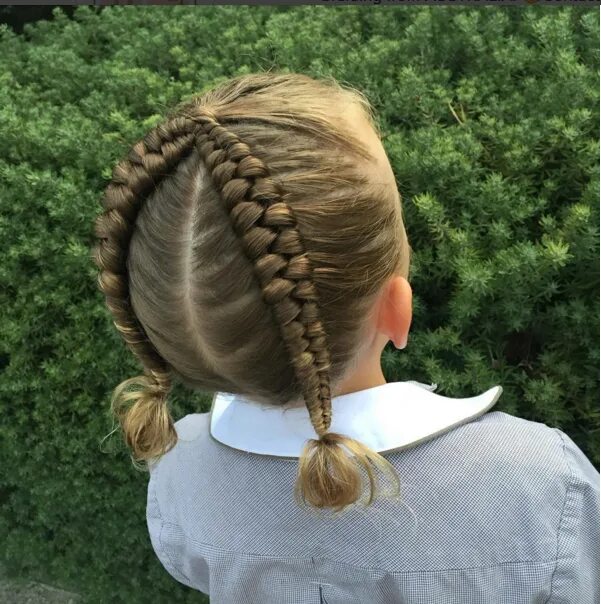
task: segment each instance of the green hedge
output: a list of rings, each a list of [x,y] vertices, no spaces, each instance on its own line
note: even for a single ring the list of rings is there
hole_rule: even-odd
[[[111,7],[100,11],[82,5],[71,20],[57,7],[53,19],[26,26],[22,35],[0,26],[0,307],[0,460],[0,544],[8,572],[56,584],[86,595],[89,602],[165,603],[206,601],[202,595],[174,582],[154,556],[145,525],[146,474],[135,473],[118,431],[102,440],[114,428],[107,409],[113,387],[140,369],[115,330],[96,285],[96,272],[89,258],[93,221],[113,164],[127,148],[180,99],[236,74],[273,67],[315,75],[330,74],[365,91],[379,112],[384,139],[403,197],[407,228],[415,255],[411,276],[415,305],[412,331],[406,351],[384,350],[383,362],[387,379],[433,381],[447,396],[470,396],[498,383],[505,389],[496,409],[558,427],[570,434],[598,467],[599,215],[599,13],[596,7],[246,7]],[[207,397],[177,385],[173,399],[173,416],[208,410]]]

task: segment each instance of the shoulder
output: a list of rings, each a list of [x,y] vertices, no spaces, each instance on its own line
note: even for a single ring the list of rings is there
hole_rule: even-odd
[[[565,462],[564,446],[558,430],[544,423],[526,419],[500,411],[493,411],[485,414],[467,426],[472,425],[473,431],[477,432],[482,444],[489,452],[501,462],[518,464],[526,469],[549,468],[568,474]]]
[[[486,455],[497,468],[515,471],[514,476],[523,478],[524,486],[540,484],[546,480],[556,482],[566,488],[573,484],[575,480],[584,480],[598,484],[599,473],[576,443],[564,432],[558,428],[539,422],[515,416],[499,411],[493,411],[485,414],[473,422],[466,425],[466,435],[477,433],[477,437],[481,444],[478,447],[479,452]]]
[[[167,452],[162,455],[158,458],[149,462],[150,477],[154,479],[153,483],[156,482],[159,467],[171,466],[177,463],[181,449],[192,443],[197,442],[199,438],[208,431],[209,413],[191,413],[174,422],[174,426],[178,437],[176,444]]]
[[[183,417],[174,423],[175,428],[178,435],[178,439],[182,439],[184,441],[189,441],[197,439],[200,435],[204,434],[208,425],[209,413],[192,413]]]
[[[176,444],[168,451],[148,464],[149,473],[148,490],[148,512],[157,516],[160,508],[168,510],[172,495],[185,484],[180,480],[181,468],[187,466],[190,458],[195,459],[199,456],[195,455],[195,444],[201,442],[200,438],[208,428],[208,413],[193,413],[185,416],[174,423],[178,438]]]
[[[489,489],[510,489],[525,492],[538,492],[542,498],[549,489],[564,489],[570,480],[571,472],[566,460],[564,444],[558,430],[539,422],[529,420],[500,411],[491,411],[456,427],[416,450],[415,455],[434,472],[438,473],[440,467],[453,468],[462,476],[462,482],[471,480]]]
[[[599,496],[599,483],[600,477],[599,472],[579,446],[573,440],[569,435],[557,428],[553,428],[561,441],[565,463],[570,475],[571,481],[574,486],[588,486]]]
[[[551,427],[544,423],[535,421],[512,415],[502,411],[493,411],[484,414],[473,422],[475,429],[480,431],[490,439],[499,443],[518,447],[520,451],[525,450],[535,450],[543,454],[548,451],[556,454],[562,451],[562,441],[555,428]],[[518,437],[514,442],[506,441],[511,437]]]

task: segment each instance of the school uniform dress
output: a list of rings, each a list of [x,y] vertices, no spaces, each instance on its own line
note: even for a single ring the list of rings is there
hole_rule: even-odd
[[[499,385],[471,398],[453,398],[434,393],[436,387],[409,381],[390,383],[332,398],[332,430],[355,438],[382,454],[396,469],[401,481],[401,500],[376,499],[367,509],[359,503],[339,513],[297,507],[294,495],[298,458],[307,439],[316,437],[306,408],[288,409],[270,408],[237,395],[216,393],[210,413],[190,414],[175,423],[179,443],[151,467],[147,501],[147,521],[152,547],[167,572],[178,582],[210,595],[211,604],[599,604],[599,473],[571,438],[558,429],[492,409],[503,391]]]

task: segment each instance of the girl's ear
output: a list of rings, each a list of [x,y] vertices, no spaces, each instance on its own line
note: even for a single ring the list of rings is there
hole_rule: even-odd
[[[376,327],[380,332],[385,334],[393,343],[397,349],[403,349],[407,344],[412,317],[412,289],[408,281],[403,276],[395,276],[388,283],[381,298],[378,319]]]

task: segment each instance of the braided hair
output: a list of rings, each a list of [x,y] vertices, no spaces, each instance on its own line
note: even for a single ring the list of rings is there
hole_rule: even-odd
[[[174,374],[181,375],[181,369],[158,351],[156,329],[144,325],[135,312],[131,294],[130,245],[142,208],[156,193],[161,184],[170,180],[192,156],[201,161],[248,262],[285,347],[295,386],[302,396],[318,439],[309,439],[301,455],[295,494],[298,503],[308,503],[316,508],[335,507],[339,510],[359,499],[362,489],[361,467],[366,471],[370,485],[370,504],[374,499],[375,483],[371,464],[392,473],[398,488],[398,478],[389,462],[360,443],[341,434],[328,432],[332,419],[330,382],[332,365],[329,345],[320,310],[320,296],[314,282],[315,268],[308,253],[293,209],[286,201],[286,191],[251,146],[234,131],[235,120],[228,118],[227,99],[232,103],[275,85],[317,82],[309,77],[295,74],[240,76],[209,94],[180,105],[166,120],[149,131],[114,168],[102,202],[105,211],[95,220],[95,233],[98,241],[93,253],[94,262],[99,269],[98,284],[105,297],[115,326],[144,367],[144,375],[124,381],[113,393],[111,408],[121,423],[126,443],[133,452],[132,461],[150,460],[166,453],[177,443],[177,435],[167,402]],[[217,376],[213,373],[205,382],[209,386],[221,385],[220,390],[233,392],[242,389],[236,380]],[[134,383],[142,386],[141,392],[124,392]],[[221,89],[221,103],[211,102],[219,97]]]

